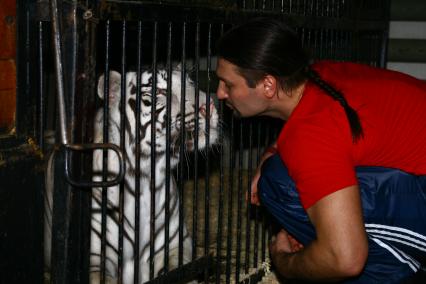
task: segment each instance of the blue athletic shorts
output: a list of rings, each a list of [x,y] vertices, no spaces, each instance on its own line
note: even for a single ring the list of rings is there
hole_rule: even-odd
[[[426,176],[415,176],[399,170],[380,167],[357,167],[356,171],[361,195],[364,221],[369,243],[369,253],[366,265],[360,276],[349,280],[344,283],[400,283],[412,276],[421,269],[425,271],[426,261]],[[278,155],[274,155],[263,163],[261,178],[258,184],[260,200],[262,204],[283,228],[305,246],[316,238],[315,230],[302,206],[294,183],[289,176],[286,168]]]

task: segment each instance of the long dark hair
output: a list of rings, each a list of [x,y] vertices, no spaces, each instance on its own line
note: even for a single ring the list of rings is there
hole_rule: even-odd
[[[233,28],[228,31],[222,36],[218,42],[217,47],[218,56],[230,62],[238,67],[238,71],[245,79],[249,87],[253,88],[267,74],[274,76],[282,89],[286,90],[294,88],[298,86],[306,80],[310,80],[318,86],[328,95],[340,103],[344,109],[350,125],[352,136],[354,142],[358,141],[363,135],[362,127],[357,113],[347,102],[342,93],[321,78],[317,72],[310,68],[311,59],[302,46],[296,31],[282,21],[276,19],[264,18],[256,18]]]

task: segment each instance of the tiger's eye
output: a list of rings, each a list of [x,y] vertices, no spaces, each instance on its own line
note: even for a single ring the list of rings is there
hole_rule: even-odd
[[[131,95],[135,95],[136,94],[136,90],[137,90],[135,85],[132,84],[131,86],[130,93]]]
[[[142,100],[144,105],[149,107],[150,105],[151,107],[151,101],[149,100]]]

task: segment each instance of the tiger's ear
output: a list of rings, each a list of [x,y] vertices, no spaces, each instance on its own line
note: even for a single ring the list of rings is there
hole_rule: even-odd
[[[118,100],[120,96],[121,86],[121,74],[118,72],[113,70],[109,72],[109,96],[108,96],[110,101],[118,101]],[[97,91],[98,96],[103,100],[104,98],[104,89],[105,77],[103,73],[99,78],[98,82]]]

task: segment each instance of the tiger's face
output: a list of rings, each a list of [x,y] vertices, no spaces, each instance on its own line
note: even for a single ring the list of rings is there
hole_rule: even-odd
[[[129,143],[133,144],[133,151],[136,146],[136,139],[139,138],[141,150],[142,154],[149,155],[151,151],[151,146],[154,141],[151,137],[153,132],[155,133],[155,153],[162,153],[166,151],[167,140],[169,140],[172,153],[177,154],[179,147],[183,142],[187,151],[193,151],[196,145],[201,150],[218,141],[218,115],[217,110],[212,100],[207,101],[207,96],[205,92],[200,91],[196,95],[194,83],[187,75],[184,80],[185,88],[182,93],[181,71],[177,68],[171,72],[171,86],[169,91],[167,87],[167,70],[159,69],[155,79],[151,71],[146,71],[141,74],[140,85],[140,109],[137,108],[137,72],[126,72],[126,94],[124,110],[126,114],[126,131],[128,135]],[[121,93],[121,73],[110,71],[110,107],[118,110]],[[98,95],[103,99],[103,76],[100,77],[98,87]],[[152,88],[155,80],[156,88]],[[136,134],[139,129],[138,138]],[[155,91],[155,97],[152,96]],[[198,108],[196,107],[198,99]]]

